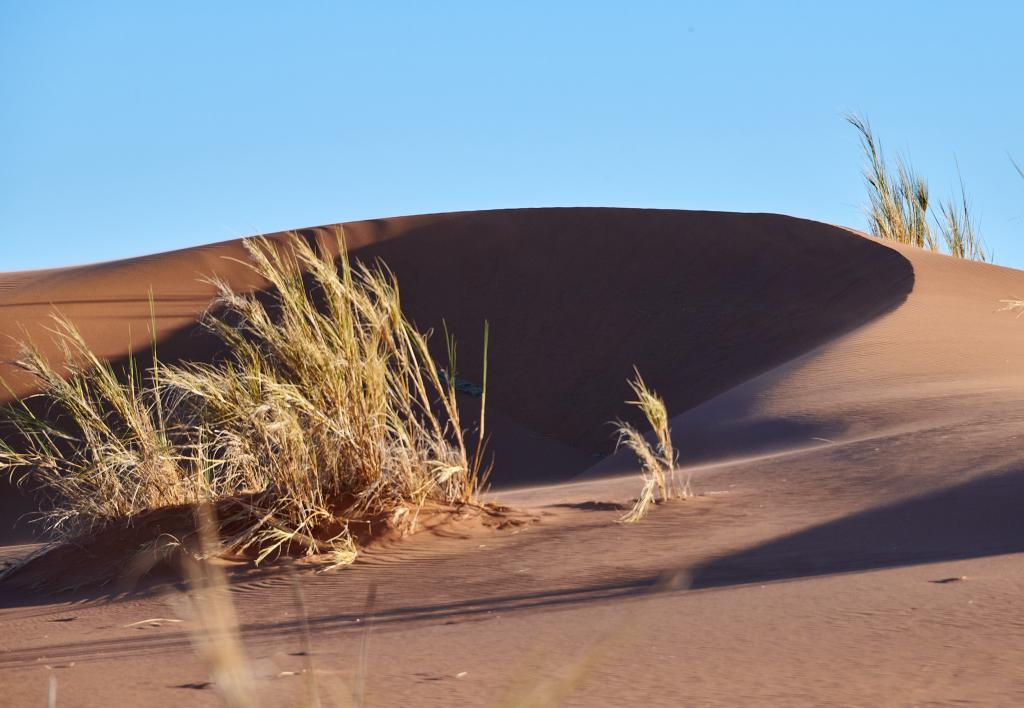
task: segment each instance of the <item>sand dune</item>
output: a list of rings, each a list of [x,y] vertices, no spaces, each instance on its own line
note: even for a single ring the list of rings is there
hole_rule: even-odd
[[[782,216],[616,209],[544,209],[445,214],[343,224],[347,242],[358,259],[383,259],[399,278],[406,308],[421,327],[438,329],[444,320],[459,339],[461,369],[468,379],[480,378],[482,322],[491,323],[491,395],[495,409],[541,437],[590,453],[608,453],[612,443],[605,421],[628,410],[621,404],[628,391],[625,382],[635,364],[658,386],[674,411],[682,411],[757,374],[781,364],[897,305],[912,287],[913,273],[907,261],[891,250],[837,228]],[[29,337],[46,350],[50,340],[44,329],[55,308],[73,320],[99,355],[112,359],[149,348],[152,291],[162,359],[206,359],[215,343],[194,325],[213,293],[204,279],[216,274],[241,290],[259,286],[239,260],[244,254],[239,242],[233,242],[110,263],[33,273],[0,274],[0,332],[0,362],[16,357],[15,338]],[[19,396],[29,392],[28,384],[9,366],[0,365],[0,372]],[[331,236],[335,226],[301,230],[301,234]],[[508,482],[518,481],[519,471],[508,472]]]
[[[420,325],[437,327],[443,317],[459,338],[463,377],[478,378],[482,321],[491,322],[491,382],[497,460],[494,497],[538,518],[515,531],[453,527],[370,549],[355,566],[330,575],[300,574],[323,683],[349,682],[364,630],[366,587],[378,588],[367,683],[372,705],[496,705],[516,680],[554,681],[585,653],[592,661],[566,705],[900,705],[950,701],[1013,705],[1024,699],[1017,676],[1024,630],[1016,601],[1024,539],[1024,484],[1019,465],[1024,420],[1024,321],[999,310],[999,299],[1024,294],[1024,273],[881,243],[845,229],[778,215],[604,209],[542,209],[431,215],[345,224],[348,242],[357,259],[383,258],[399,277],[406,309]],[[8,636],[0,672],[18,705],[44,699],[49,665],[78,705],[216,703],[213,691],[191,688],[208,680],[176,623],[132,624],[170,612],[160,592],[83,602],[8,592],[0,617]],[[194,325],[212,291],[199,277],[217,273],[242,289],[261,286],[228,257],[242,254],[237,241],[94,266],[0,275],[0,334],[30,333],[39,343],[51,305],[73,318],[102,356],[117,358],[148,344],[149,288],[154,297],[161,352],[168,357],[208,358],[214,346]],[[667,400],[678,444],[700,497],[656,510],[643,523],[627,528],[613,522],[639,488],[634,461],[613,451],[606,420],[625,413],[626,381],[634,363]],[[297,693],[301,642],[290,575],[273,569],[238,569],[232,588],[263,695],[274,705]],[[6,491],[5,522],[28,503]],[[3,341],[0,360],[12,358],[14,345]],[[25,381],[12,380],[18,396],[31,392]]]

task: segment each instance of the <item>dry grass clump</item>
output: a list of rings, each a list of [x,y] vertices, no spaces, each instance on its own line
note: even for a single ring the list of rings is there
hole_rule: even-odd
[[[474,500],[487,474],[482,468],[483,424],[473,456],[469,453],[459,421],[454,372],[443,375],[427,348],[427,339],[402,315],[399,291],[394,277],[385,269],[350,265],[344,247],[340,248],[340,269],[323,248],[316,250],[298,238],[286,254],[261,241],[247,243],[254,269],[272,285],[272,301],[234,293],[225,282],[217,282],[219,297],[205,322],[230,347],[227,361],[212,365],[187,365],[167,371],[166,386],[177,394],[176,409],[196,426],[207,427],[221,467],[217,474],[246,489],[271,490],[261,502],[259,527],[243,527],[232,540],[244,548],[253,544],[267,553],[285,543],[320,551],[316,533],[337,518],[368,518],[387,513],[396,522],[428,500],[451,504]],[[351,537],[350,529],[339,529],[340,538]]]
[[[644,475],[644,485],[634,507],[620,520],[631,524],[644,518],[654,503],[675,498],[687,498],[692,496],[689,476],[680,483],[678,477],[677,456],[672,444],[667,411],[664,401],[652,390],[647,387],[639,372],[635,369],[635,378],[628,382],[637,399],[626,402],[635,406],[641,411],[654,432],[657,442],[653,447],[634,426],[620,420],[615,422],[619,446],[625,446],[634,452],[640,462]]]
[[[1015,312],[1018,318],[1024,315],[1024,299],[1016,298],[1012,299],[1003,299],[999,301],[1002,305],[998,311],[1006,311]]]
[[[55,315],[53,334],[64,361],[62,366],[52,365],[32,344],[26,344],[17,366],[37,380],[41,393],[30,398],[42,398],[47,403],[41,416],[24,400],[1,409],[0,416],[11,430],[14,444],[0,440],[0,469],[13,475],[20,470],[29,471],[32,482],[46,491],[50,501],[39,515],[44,526],[59,540],[88,535],[115,519],[129,517],[143,510],[190,503],[201,497],[206,486],[203,476],[192,469],[188,445],[174,437],[165,419],[161,397],[160,366],[155,358],[149,371],[143,373],[134,358],[128,362],[127,377],[119,377],[113,366],[95,356],[70,321]]]
[[[895,175],[892,174],[883,154],[881,144],[875,137],[868,121],[852,114],[846,116],[846,120],[859,132],[862,146],[867,160],[863,175],[869,192],[869,206],[866,210],[870,231],[876,237],[925,248],[936,251],[936,243],[928,226],[927,217],[929,198],[927,185],[903,158],[897,157]]]
[[[73,325],[60,318],[55,332],[63,347],[65,365],[56,368],[30,346],[19,365],[38,380],[49,409],[45,417],[35,415],[25,403],[7,408],[4,416],[17,432],[20,444],[0,446],[0,470],[24,470],[53,494],[56,507],[42,519],[60,539],[81,535],[149,509],[212,500],[226,547],[255,554],[257,562],[277,552],[331,553],[338,564],[354,559],[357,541],[370,533],[369,523],[407,524],[424,503],[461,504],[473,503],[485,482],[483,416],[473,452],[468,449],[457,406],[454,372],[441,370],[428,351],[427,338],[402,315],[398,284],[384,266],[351,265],[339,234],[337,263],[326,243],[309,244],[297,236],[281,247],[260,238],[246,241],[251,266],[271,287],[262,294],[238,294],[226,282],[214,280],[219,294],[203,321],[227,346],[227,355],[216,363],[163,366],[156,360],[144,373],[132,361],[125,379],[91,353]],[[61,426],[51,422],[59,412]]]
[[[976,230],[976,225],[970,207],[962,175],[960,179],[960,200],[951,200],[940,204],[941,219],[936,221],[948,253],[956,257],[985,262],[990,260],[991,254],[987,252]]]
[[[927,183],[902,156],[896,156],[895,168],[891,168],[885,158],[880,141],[875,136],[868,121],[850,113],[845,119],[858,131],[867,163],[863,172],[870,202],[865,210],[871,234],[881,239],[894,241],[937,251],[943,246],[949,255],[973,260],[986,261],[991,258],[977,232],[962,177],[960,181],[960,195],[938,205],[937,209],[930,201]],[[937,238],[929,222],[930,215],[938,233]]]
[[[231,598],[228,582],[223,569],[211,563],[207,557],[217,552],[219,545],[213,511],[208,504],[200,503],[195,510],[201,556],[196,558],[184,555],[184,574],[188,581],[189,591],[176,598],[177,611],[188,621],[189,635],[195,652],[209,669],[211,683],[226,705],[232,708],[250,708],[256,705],[253,675],[245,655],[235,605]]]

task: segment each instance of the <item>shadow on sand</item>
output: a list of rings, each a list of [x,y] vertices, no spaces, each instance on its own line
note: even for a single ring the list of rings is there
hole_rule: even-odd
[[[958,485],[841,518],[714,559],[694,568],[666,568],[660,572],[634,574],[613,582],[469,599],[453,602],[380,608],[371,619],[358,612],[272,622],[242,624],[242,633],[248,640],[263,641],[297,631],[306,623],[313,632],[361,632],[366,625],[398,626],[469,621],[498,613],[545,610],[646,597],[661,593],[715,588],[997,555],[1024,551],[1024,470],[1002,471]],[[4,654],[0,666],[29,666],[41,656],[71,660],[101,653],[107,656],[187,649],[190,640],[184,632],[157,635],[52,645]],[[32,604],[46,604],[38,596]]]
[[[762,582],[942,561],[959,560],[1024,551],[1024,471],[1015,469],[993,473],[964,483],[851,515],[760,544],[739,552],[714,559],[690,571],[694,589]]]

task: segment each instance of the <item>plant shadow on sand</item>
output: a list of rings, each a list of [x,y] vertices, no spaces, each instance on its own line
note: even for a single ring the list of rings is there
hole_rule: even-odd
[[[152,510],[140,514],[122,524],[113,525],[83,543],[67,543],[41,548],[9,571],[0,584],[0,607],[37,606],[74,601],[99,601],[160,595],[170,589],[186,589],[186,579],[182,574],[182,561],[200,554],[193,506],[183,506]],[[411,532],[407,525],[396,526],[384,515],[362,520],[349,520],[361,549],[368,550],[410,542],[409,536],[457,537],[480,532],[497,533],[526,526],[537,521],[537,517],[525,512],[490,503],[453,505],[431,503],[423,506],[416,514],[416,526]],[[231,581],[251,582],[279,577],[300,567],[314,573],[332,568],[330,556],[292,557],[285,548],[281,555],[261,565],[253,565],[253,553],[238,554],[218,553],[226,576]],[[229,514],[233,500],[219,502],[218,516]]]
[[[1024,551],[1024,516],[1019,512],[1024,506],[1024,470],[1010,469],[992,473],[949,487],[840,518],[709,561],[691,571],[692,588],[707,588],[954,560],[962,560]]]
[[[990,556],[1024,551],[1024,517],[1018,512],[1024,503],[1024,469],[999,471],[961,484],[858,513],[825,523],[687,568],[666,568],[660,572],[639,574],[613,582],[584,584],[534,592],[482,597],[453,602],[379,607],[372,621],[376,625],[414,625],[468,620],[498,611],[504,613],[548,609],[644,598],[658,593],[708,589]],[[69,659],[101,651],[111,656],[189,647],[188,634],[177,632],[158,636],[46,646],[0,656],[0,666],[29,666],[40,656],[59,656]],[[308,618],[308,628],[314,631],[359,632],[366,626],[361,613],[355,612]],[[266,638],[301,629],[299,620],[245,623],[239,628],[246,639]],[[23,602],[38,605],[42,599],[34,597]]]

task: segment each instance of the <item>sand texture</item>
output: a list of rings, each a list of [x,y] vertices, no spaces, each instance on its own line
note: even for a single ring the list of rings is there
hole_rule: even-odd
[[[1024,319],[1000,309],[1000,299],[1024,296],[1024,272],[879,242],[851,230],[781,215],[581,208],[490,211],[382,219],[343,225],[355,259],[383,259],[399,278],[405,310],[422,329],[446,325],[458,337],[461,375],[479,380],[484,319],[490,323],[488,413],[496,464],[490,498],[513,509],[514,524],[454,519],[370,547],[353,566],[322,574],[312,565],[227,566],[247,654],[263,705],[300,705],[310,664],[327,705],[348,705],[351,688],[364,680],[367,706],[516,705],[525,687],[545,687],[569,706],[666,705],[1024,705],[1024,564],[1024,480],[1020,465],[1024,428]],[[130,591],[116,584],[59,595],[0,583],[0,706],[45,705],[51,677],[56,677],[60,706],[221,705],[206,668],[193,649],[172,578],[156,579]],[[162,358],[208,361],[217,345],[196,323],[214,292],[203,276],[217,275],[242,290],[262,287],[242,263],[239,241],[139,258],[56,270],[0,274],[0,361],[17,356],[13,338],[29,337],[52,356],[46,326],[55,308],[75,321],[98,354],[115,361],[148,348],[152,298]],[[615,448],[609,419],[630,414],[626,381],[635,365],[666,400],[682,461],[692,473],[696,498],[657,507],[638,525],[615,523],[641,486],[636,460]],[[21,558],[39,545],[31,527],[16,520],[36,503],[9,485],[0,489],[0,561]],[[30,383],[1,362],[10,398],[32,393]],[[68,569],[105,561],[85,551],[67,559]]]

